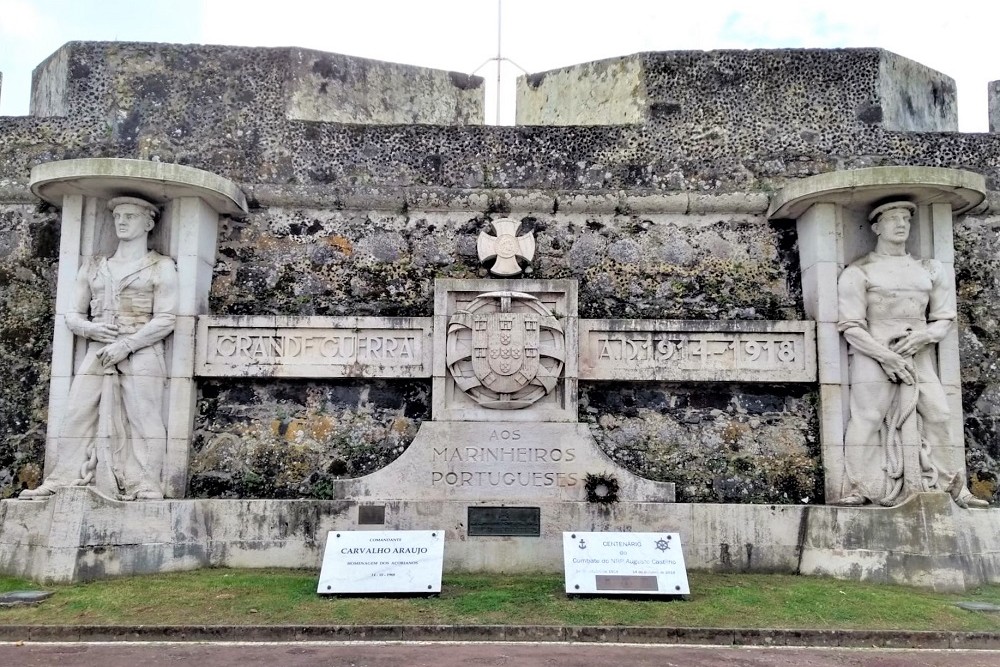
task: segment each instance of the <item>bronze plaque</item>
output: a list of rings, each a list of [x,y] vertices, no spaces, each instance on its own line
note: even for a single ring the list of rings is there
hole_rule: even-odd
[[[385,525],[385,505],[358,505],[358,525]]]
[[[468,511],[468,536],[517,536],[540,537],[540,507],[497,507],[469,506]]]
[[[657,576],[625,575],[596,575],[596,590],[601,591],[624,591],[647,592],[658,592]]]

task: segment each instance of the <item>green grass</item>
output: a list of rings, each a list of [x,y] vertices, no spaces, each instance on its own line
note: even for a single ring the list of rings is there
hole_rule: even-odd
[[[690,573],[691,596],[685,600],[633,600],[598,598],[567,598],[560,575],[446,575],[440,597],[393,598],[321,597],[315,594],[318,573],[307,570],[213,570],[123,578],[83,584],[49,586],[56,595],[36,607],[0,608],[0,624],[129,624],[158,625],[355,624],[440,624],[637,625],[641,626],[990,631],[1000,632],[1000,615],[965,611],[953,606],[954,601],[970,600],[1000,604],[1000,586],[989,586],[961,595],[947,595],[898,586],[864,584],[823,578],[781,575]],[[0,577],[0,591],[40,588],[28,581]]]

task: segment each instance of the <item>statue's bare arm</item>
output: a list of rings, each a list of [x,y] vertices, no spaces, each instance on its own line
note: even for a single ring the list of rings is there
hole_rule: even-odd
[[[895,352],[905,357],[911,357],[917,353],[926,346],[936,344],[945,338],[952,326],[952,320],[941,320],[929,323],[927,329],[920,331],[913,331],[892,344],[891,349]]]

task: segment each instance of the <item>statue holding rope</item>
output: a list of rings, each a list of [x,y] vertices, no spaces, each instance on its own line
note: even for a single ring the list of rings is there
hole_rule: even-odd
[[[163,403],[166,380],[164,340],[174,330],[177,295],[177,271],[173,260],[147,248],[147,238],[155,223],[156,205],[136,197],[118,197],[109,202],[118,243],[116,251],[109,257],[86,258],[77,276],[70,310],[65,315],[66,325],[73,333],[87,341],[86,354],[71,387],[67,411],[59,433],[55,463],[39,488],[22,491],[20,498],[46,498],[66,486],[94,486],[100,491],[119,500],[156,500],[164,498],[161,480],[166,444]]]
[[[935,455],[949,445],[951,421],[947,398],[936,371],[935,346],[949,333],[957,314],[953,275],[938,260],[913,258],[905,249],[915,205],[907,201],[892,201],[876,207],[870,214],[871,229],[877,237],[875,250],[849,265],[838,278],[839,328],[850,345],[850,417],[845,437],[846,493],[836,504],[854,506],[872,503],[894,507],[920,491],[947,491],[961,507],[988,507],[988,503],[969,493],[964,468],[948,470]]]

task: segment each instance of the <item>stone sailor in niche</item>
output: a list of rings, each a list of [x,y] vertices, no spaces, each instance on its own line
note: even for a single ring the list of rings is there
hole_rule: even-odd
[[[913,258],[905,249],[915,205],[907,201],[894,201],[876,207],[868,217],[877,239],[875,250],[849,265],[838,278],[839,328],[850,345],[850,417],[845,437],[846,494],[836,504],[852,506],[873,503],[894,507],[915,493],[925,491],[947,491],[961,507],[985,507],[989,503],[972,495],[966,487],[964,466],[951,469],[941,463],[940,453],[951,444],[950,413],[946,396],[936,371],[935,346],[949,334],[957,314],[953,275],[937,260]]]
[[[55,464],[40,487],[22,492],[21,497],[36,498],[49,496],[62,487],[96,484],[98,490],[123,500],[151,500],[163,498],[161,477],[166,447],[163,402],[166,380],[164,340],[174,330],[177,293],[177,272],[173,260],[146,247],[157,209],[152,203],[133,197],[118,197],[109,202],[119,246],[111,257],[86,258],[74,284],[72,309],[65,317],[68,328],[76,335],[88,340],[86,356],[72,383],[65,417],[58,436]]]

